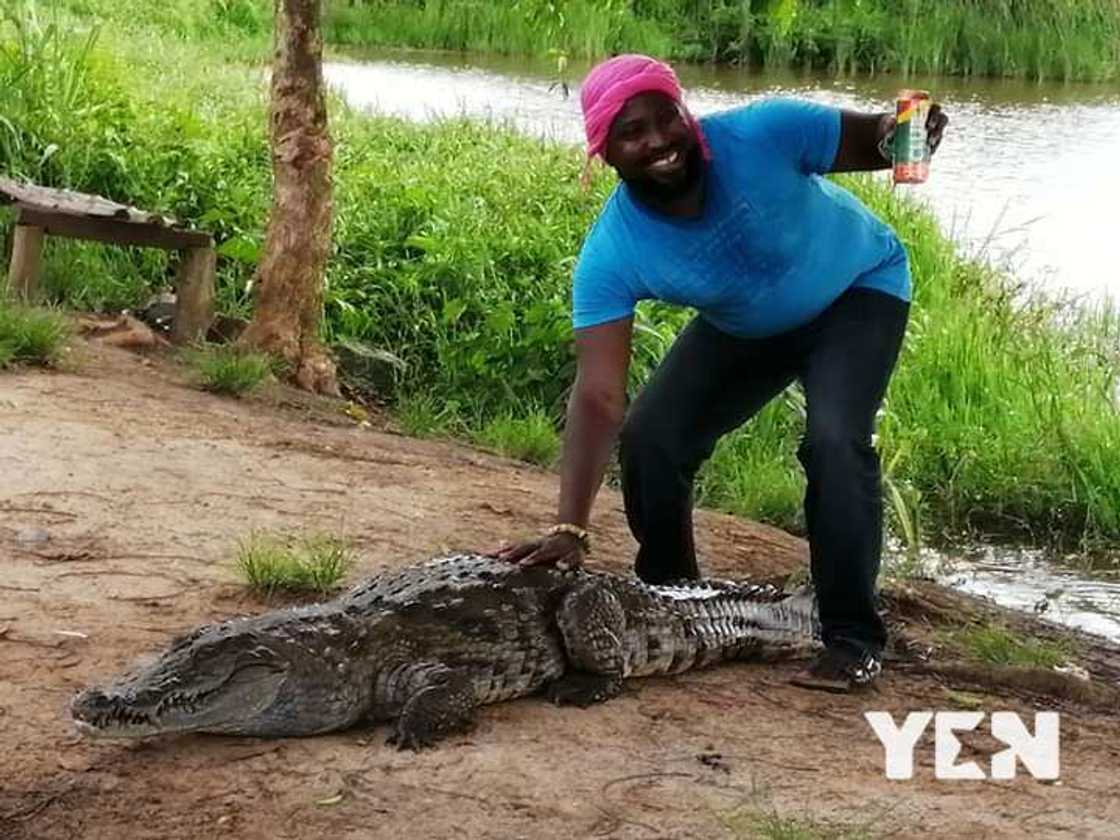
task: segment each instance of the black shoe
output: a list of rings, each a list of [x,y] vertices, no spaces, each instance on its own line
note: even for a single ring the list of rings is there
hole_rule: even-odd
[[[872,685],[881,672],[881,659],[876,655],[865,652],[846,644],[837,644],[824,649],[808,667],[790,680],[793,684],[805,688],[841,693],[867,689]]]

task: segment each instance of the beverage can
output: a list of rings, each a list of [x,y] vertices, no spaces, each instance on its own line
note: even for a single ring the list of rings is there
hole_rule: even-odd
[[[896,103],[896,124],[892,147],[894,184],[907,183],[923,183],[928,179],[930,158],[927,136],[926,122],[929,114],[931,99],[928,91],[914,90],[903,90],[898,95]]]

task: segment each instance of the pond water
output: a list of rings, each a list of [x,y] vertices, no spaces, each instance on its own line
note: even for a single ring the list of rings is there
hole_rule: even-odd
[[[1101,303],[1120,292],[1120,263],[1105,244],[1116,235],[1120,192],[1120,89],[1114,86],[1039,84],[993,80],[921,79],[842,79],[725,68],[678,66],[689,107],[699,115],[774,95],[791,95],[869,112],[893,109],[894,95],[901,86],[929,89],[950,115],[951,125],[925,185],[901,187],[930,205],[945,230],[965,249],[1014,270],[1017,277],[1050,292]],[[353,106],[421,121],[463,115],[510,124],[529,134],[579,144],[583,138],[576,83],[589,68],[572,64],[566,72],[567,96],[550,63],[532,60],[436,53],[368,51],[324,64],[327,81]],[[939,579],[952,586],[1120,641],[1120,581],[1097,578],[1046,561],[1040,554],[985,548],[937,562]]]
[[[1035,612],[1049,620],[1101,635],[1120,643],[1120,578],[1091,575],[1061,563],[1051,562],[1040,552],[983,546],[978,546],[954,555],[951,560],[943,555],[929,565],[933,575],[939,582],[972,594],[988,598],[1006,607]]]

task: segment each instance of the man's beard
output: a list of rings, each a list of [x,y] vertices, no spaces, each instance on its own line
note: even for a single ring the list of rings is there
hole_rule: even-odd
[[[704,164],[700,143],[694,143],[686,153],[685,168],[681,178],[671,183],[667,183],[644,176],[625,180],[626,185],[635,192],[639,198],[650,200],[656,203],[664,203],[673,201],[688,192],[702,176],[704,171]]]

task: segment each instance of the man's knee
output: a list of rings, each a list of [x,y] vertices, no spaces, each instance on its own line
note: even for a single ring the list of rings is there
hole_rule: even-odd
[[[684,431],[674,426],[669,417],[651,417],[639,412],[628,417],[621,429],[619,455],[623,469],[640,466],[645,469],[666,470],[675,475],[692,476],[711,452],[703,448],[701,441],[691,439]]]
[[[809,427],[801,441],[798,451],[798,458],[806,469],[832,463],[866,463],[871,460],[877,463],[878,457],[872,442],[872,435],[834,426]]]
[[[625,419],[619,433],[620,454],[624,462],[633,459],[646,459],[665,449],[665,434],[664,423],[659,423],[656,417],[652,416],[639,401],[632,406]]]

